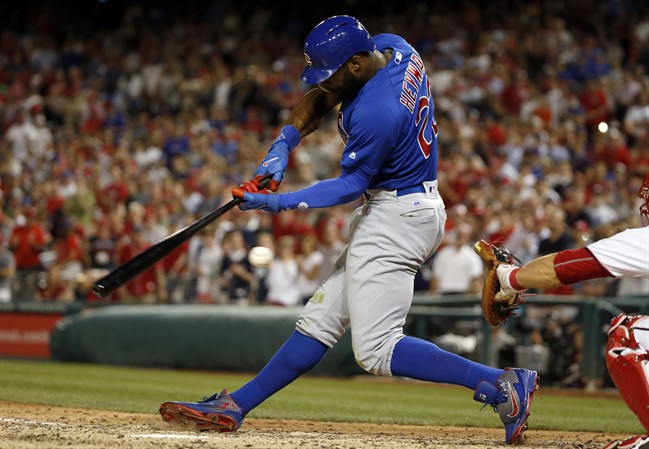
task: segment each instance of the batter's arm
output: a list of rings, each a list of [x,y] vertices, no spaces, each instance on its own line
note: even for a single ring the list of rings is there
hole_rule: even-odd
[[[257,191],[256,181],[258,183],[261,178],[272,175],[272,179],[269,185],[270,191],[277,191],[279,185],[289,164],[289,156],[292,150],[297,147],[301,139],[316,130],[320,125],[323,119],[341,100],[336,94],[325,92],[316,88],[306,93],[292,110],[285,124],[281,129],[266,156],[256,170],[254,181],[241,186],[232,192],[234,196],[241,196],[244,191],[253,192]]]
[[[291,125],[298,129],[302,138],[310,134],[319,127],[324,117],[336,106],[342,102],[338,95],[315,88],[305,94],[298,103],[292,110],[286,123],[287,125]]]

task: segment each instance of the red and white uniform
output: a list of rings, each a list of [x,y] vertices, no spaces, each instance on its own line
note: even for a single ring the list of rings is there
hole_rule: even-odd
[[[649,227],[629,229],[609,237],[590,244],[587,248],[602,266],[605,269],[609,272],[612,277],[629,277],[636,276],[649,277]]]
[[[640,449],[649,446],[649,316],[620,314],[613,319],[609,328],[606,352],[606,365],[612,379],[628,407],[634,412],[648,434],[631,437],[623,441],[614,441],[606,445],[603,449]],[[555,256],[554,267],[558,280],[565,285],[584,280],[608,276],[613,277],[649,277],[649,174],[648,172],[637,195],[645,201],[640,207],[641,218],[645,227],[626,230],[593,243],[584,248],[562,251]]]
[[[638,197],[644,200],[643,204],[639,207],[641,219],[645,227],[629,229],[593,243],[584,248],[571,249],[557,253],[553,262],[556,275],[561,284],[566,285],[586,280],[605,277],[649,277],[649,173],[647,173],[638,193]]]
[[[613,319],[608,331],[608,340],[606,350],[606,364],[611,377],[626,403],[639,419],[646,431],[649,431],[649,385],[649,317],[642,315],[629,315],[621,314]]]

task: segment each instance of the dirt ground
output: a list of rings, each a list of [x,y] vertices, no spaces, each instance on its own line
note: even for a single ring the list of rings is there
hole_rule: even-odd
[[[0,402],[0,449],[88,449],[104,448],[127,449],[189,449],[197,448],[251,449],[408,449],[489,449],[504,448],[504,430],[448,427],[407,426],[256,419],[248,419],[237,433],[229,434],[217,434],[174,428],[162,421],[158,415],[138,414]],[[582,449],[601,448],[605,443],[622,435],[544,431],[531,429],[526,432],[525,447],[551,449],[577,448]]]

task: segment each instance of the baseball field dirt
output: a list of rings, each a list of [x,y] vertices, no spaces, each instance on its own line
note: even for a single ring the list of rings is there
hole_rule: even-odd
[[[504,430],[500,429],[488,429],[457,427],[411,426],[376,424],[319,422],[261,419],[248,419],[237,433],[230,434],[202,433],[187,429],[175,428],[162,421],[159,415],[128,413],[5,402],[0,402],[0,449],[86,449],[94,448],[137,449],[190,449],[194,448],[245,449],[410,449],[492,449],[508,447],[503,443]],[[599,449],[608,441],[626,436],[602,433],[545,431],[529,429],[524,447],[551,449]]]

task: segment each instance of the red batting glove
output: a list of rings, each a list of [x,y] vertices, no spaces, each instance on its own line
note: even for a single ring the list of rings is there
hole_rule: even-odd
[[[267,189],[259,190],[259,186],[260,180],[264,177],[258,174],[255,178],[240,185],[239,187],[231,189],[231,192],[234,198],[243,198],[244,192],[255,193],[268,193]]]
[[[269,184],[269,189],[274,192],[276,192],[277,191],[279,186],[279,182],[275,180],[271,180],[271,181]]]

